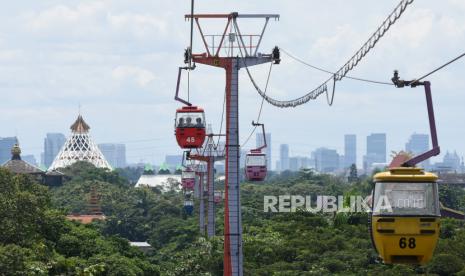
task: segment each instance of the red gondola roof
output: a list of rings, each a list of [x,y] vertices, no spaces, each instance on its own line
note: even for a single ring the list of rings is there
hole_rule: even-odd
[[[257,152],[259,153],[255,152],[250,152],[245,155],[250,156],[266,156],[266,155],[265,153]]]
[[[178,113],[191,113],[193,112],[202,113],[205,111],[201,108],[196,106],[184,106],[181,108],[179,108],[175,111]]]

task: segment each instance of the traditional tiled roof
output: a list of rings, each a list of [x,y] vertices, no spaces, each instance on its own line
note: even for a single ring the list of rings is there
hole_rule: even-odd
[[[144,170],[143,174],[146,175],[154,175],[155,171],[154,173],[154,169],[152,165],[148,163],[147,163],[144,168]]]
[[[44,174],[45,172],[34,166],[22,160],[9,160],[1,167],[3,167],[9,170],[14,173],[35,174]]]
[[[74,132],[81,133],[85,133],[89,131],[90,127],[84,120],[82,116],[80,115],[79,115],[76,121],[71,125],[70,129]]]
[[[53,170],[55,171],[48,171],[47,170],[46,175],[51,176],[64,176],[64,173],[61,172],[57,170]]]
[[[73,221],[78,221],[81,223],[85,224],[89,224],[93,222],[95,220],[105,220],[106,218],[106,216],[102,214],[98,215],[82,215],[76,214],[74,215],[68,215],[67,214],[66,219]]]
[[[8,161],[1,166],[5,168],[14,173],[23,174],[45,174],[45,172],[37,167],[30,164],[22,160],[21,159],[21,155],[20,157],[21,151],[19,145],[16,144],[12,149],[12,156],[11,160]]]

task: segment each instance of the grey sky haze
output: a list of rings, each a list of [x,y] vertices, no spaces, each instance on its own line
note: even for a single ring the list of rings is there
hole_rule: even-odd
[[[25,0],[4,2],[0,14],[0,137],[18,134],[24,152],[40,156],[46,132],[61,132],[68,135],[70,126],[77,116],[79,103],[96,142],[127,142],[129,161],[162,162],[165,154],[181,153],[174,139],[173,122],[175,109],[180,105],[173,100],[178,65],[182,65],[184,48],[188,45],[189,25],[182,16],[189,11],[190,1],[130,0],[109,1]],[[291,155],[309,155],[312,150],[321,146],[333,147],[343,154],[343,134],[357,133],[359,162],[365,151],[365,136],[374,132],[387,132],[388,150],[401,150],[413,132],[429,133],[423,90],[368,84],[346,79],[338,83],[334,105],[329,108],[324,97],[294,109],[281,109],[265,104],[262,117],[268,132],[272,133],[274,160],[279,153],[279,143],[290,143]],[[349,1],[338,0],[318,1],[286,0],[234,1],[196,0],[196,12],[280,13],[281,20],[270,23],[261,50],[267,52],[277,45],[313,64],[335,71],[355,52],[400,1],[394,0],[372,1],[367,0]],[[397,23],[351,74],[366,78],[388,81],[397,68],[403,78],[416,78],[465,51],[465,0],[416,0]],[[465,120],[465,60],[461,60],[431,77],[440,144],[443,150],[455,150],[464,154]],[[326,74],[311,70],[283,55],[282,65],[274,66],[268,94],[280,99],[291,99],[304,94],[328,78]],[[191,98],[193,102],[205,108],[207,119],[218,131],[224,87],[223,71],[199,65],[192,75]],[[251,128],[250,122],[256,118],[261,100],[245,73],[241,71],[240,82],[241,139],[245,140]],[[262,86],[269,66],[265,65],[251,70]],[[194,52],[202,51],[200,38],[196,32],[194,39]],[[205,30],[212,33],[222,26],[218,21]],[[251,22],[246,22],[244,32],[256,32]],[[255,145],[253,139],[245,148]]]

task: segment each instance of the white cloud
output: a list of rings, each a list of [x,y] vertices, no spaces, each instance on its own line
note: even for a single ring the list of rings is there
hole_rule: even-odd
[[[465,26],[463,22],[459,22],[457,19],[444,16],[438,22],[440,27],[444,34],[452,38],[462,38],[465,33]]]
[[[94,16],[100,12],[105,10],[105,4],[102,2],[92,2],[80,4],[73,8],[66,5],[58,5],[43,11],[39,12],[34,12],[29,15],[29,25],[32,29],[36,30],[40,30],[52,28],[59,28],[73,24],[78,24],[86,23],[86,20]]]
[[[128,81],[128,80],[136,82],[139,86],[144,87],[145,87],[151,82],[155,80],[155,75],[150,71],[139,67],[133,66],[119,66],[115,68],[114,68],[112,72],[112,76],[115,80],[122,81]]]
[[[435,20],[435,14],[432,10],[428,9],[415,9],[417,10],[412,10],[404,20],[399,20],[398,24],[402,27],[396,26],[395,30],[392,30],[392,38],[402,42],[402,44],[406,44],[411,48],[418,48],[423,45],[427,38],[431,36],[433,28],[433,24]]]
[[[343,25],[337,27],[334,34],[319,37],[313,44],[310,51],[310,55],[313,60],[324,60],[323,62],[327,64],[338,64],[345,61],[348,57],[349,54],[356,50],[360,47],[361,43],[360,37],[354,30],[350,25]]]
[[[152,15],[140,14],[132,14],[128,13],[122,14],[111,14],[111,13],[107,15],[107,19],[112,27],[117,31],[128,31],[134,35],[139,38],[143,38],[147,36],[155,36],[167,33],[167,22],[158,17]]]
[[[149,14],[141,12],[129,11],[117,8],[117,4],[107,1],[99,1],[95,2],[88,2],[76,5],[68,5],[62,4],[50,7],[40,11],[33,11],[25,13],[23,17],[27,29],[37,35],[53,39],[71,37],[83,41],[119,41],[123,39],[128,41],[133,39],[148,41],[154,40],[169,33],[166,15],[162,14]]]
[[[464,10],[465,12],[465,1],[461,0],[450,0],[449,3],[455,6],[460,9]]]

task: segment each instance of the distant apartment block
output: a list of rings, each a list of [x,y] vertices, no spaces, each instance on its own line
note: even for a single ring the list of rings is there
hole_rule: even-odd
[[[48,168],[53,162],[55,158],[58,154],[66,141],[66,138],[64,134],[60,133],[47,133],[45,138],[44,141],[43,164]]]
[[[125,144],[117,144],[107,143],[105,144],[99,144],[98,146],[105,158],[113,168],[123,168],[127,166],[126,157],[126,148]]]
[[[279,170],[282,171],[288,170],[290,169],[289,158],[289,145],[287,144],[281,144],[280,147],[280,157],[279,161],[280,166]]]
[[[292,171],[298,171],[302,169],[314,168],[314,164],[313,160],[307,157],[297,156],[293,157],[290,157],[289,160],[289,170]]]
[[[11,159],[11,151],[14,145],[18,143],[18,141],[17,137],[3,137],[5,138],[0,137],[0,165],[5,163],[6,162]]]
[[[340,166],[339,165],[339,159],[340,159],[339,155],[336,150],[322,147],[317,149],[313,152],[312,153],[312,157],[315,161],[315,169],[320,172],[326,172],[324,173],[334,172],[338,170]]]
[[[356,135],[352,134],[346,134],[344,137],[344,161],[343,166],[344,168],[348,168],[353,164],[357,164],[357,158]]]
[[[443,162],[438,162],[434,164],[433,169],[438,172],[443,173],[463,173],[464,169],[464,165],[463,161],[457,153],[456,151],[452,152],[447,151],[443,158]]]
[[[300,168],[299,159],[301,158],[297,157],[290,157],[289,160],[289,170],[294,171],[298,171]]]
[[[405,148],[406,151],[411,153],[414,155],[418,155],[423,153],[429,150],[429,135],[427,134],[416,134],[416,133],[411,135],[408,142],[406,143]],[[430,163],[428,159],[419,164],[421,167],[428,168],[430,167]]]
[[[367,136],[367,151],[364,157],[364,170],[369,171],[374,163],[380,164],[382,163],[386,163],[386,133],[375,133]]]

